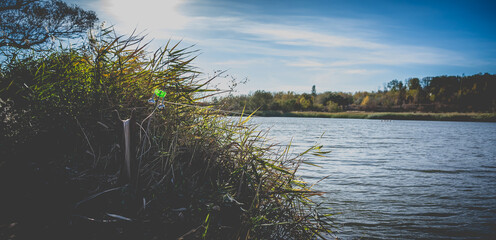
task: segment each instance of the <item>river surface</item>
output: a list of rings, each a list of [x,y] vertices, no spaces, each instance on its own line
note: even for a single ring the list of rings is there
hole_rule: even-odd
[[[292,149],[296,152],[301,152],[316,143],[322,144],[325,150],[333,151],[325,157],[307,156],[310,162],[320,165],[321,168],[308,165],[303,166],[298,173],[308,182],[313,183],[327,176],[313,188],[327,193],[313,200],[321,202],[334,214],[334,231],[340,239],[496,239],[496,123],[416,121],[390,121],[355,119],[256,117],[250,123],[259,124],[261,129],[270,128],[269,137],[270,141],[286,144],[292,139]]]

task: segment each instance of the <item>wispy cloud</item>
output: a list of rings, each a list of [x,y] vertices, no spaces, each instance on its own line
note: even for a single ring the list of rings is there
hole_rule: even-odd
[[[324,64],[318,61],[307,60],[305,59],[303,60],[287,62],[285,63],[289,66],[302,67],[310,67],[312,68],[317,67],[321,67],[325,66]]]
[[[385,47],[384,45],[368,41],[361,39],[342,36],[331,34],[324,34],[312,31],[305,30],[282,24],[251,23],[249,27],[239,29],[238,32],[250,34],[258,37],[262,40],[271,41],[278,44],[282,44],[302,46],[312,46],[333,48],[336,47],[348,47],[368,49],[375,49]]]
[[[251,59],[235,60],[231,60],[215,62],[212,62],[213,65],[224,66],[240,66],[240,65],[244,66],[251,65],[256,65],[263,64],[268,61],[267,60],[263,58],[259,58],[255,59]]]
[[[276,57],[312,57],[316,58],[296,61],[288,61],[288,66],[305,67],[316,67],[360,65],[366,64],[396,66],[410,64],[430,64],[461,65],[467,62],[459,53],[437,48],[396,44],[377,39],[369,39],[360,34],[352,34],[373,31],[360,25],[366,23],[351,19],[318,18],[318,22],[325,22],[340,23],[336,29],[329,25],[323,28],[311,22],[312,18],[303,18],[306,22],[298,24],[280,17],[242,15],[232,16],[190,16],[186,13],[179,11],[182,1],[178,0],[159,1],[155,0],[140,0],[140,4],[130,0],[102,0],[104,10],[118,22],[117,26],[125,26],[124,29],[129,32],[135,28],[144,28],[153,37],[159,39],[180,39],[206,47],[211,51],[218,51],[251,55],[255,54]],[[347,29],[345,34],[339,26],[346,25]],[[225,59],[226,63],[232,59]]]
[[[343,73],[348,74],[366,75],[367,75],[383,73],[384,71],[385,70],[376,69],[370,70],[372,69],[345,69],[344,68]]]
[[[365,81],[373,81],[374,76],[380,79],[375,81],[387,81],[394,69],[430,66],[464,67],[482,63],[474,60],[470,61],[466,53],[420,43],[416,44],[390,40],[377,23],[353,18],[295,16],[281,15],[275,16],[238,12],[227,14],[217,14],[223,11],[210,11],[217,7],[229,8],[224,4],[210,5],[211,1],[203,2],[204,12],[197,6],[194,15],[184,4],[199,4],[199,1],[164,0],[142,0],[138,2],[129,0],[101,0],[101,10],[111,16],[115,24],[124,32],[130,32],[135,28],[146,31],[153,39],[165,41],[169,39],[182,40],[187,44],[195,44],[203,53],[200,61],[202,69],[235,69],[240,74],[250,77],[256,88],[287,88],[304,89],[307,85],[319,83],[324,86],[339,86],[344,89],[351,87],[373,86],[382,84],[364,84]]]
[[[304,60],[307,62],[291,63],[287,65],[291,66],[312,67],[330,65],[342,65],[367,64],[396,66],[410,64],[439,64],[456,66],[466,64],[464,56],[456,52],[439,48],[391,43],[387,44],[383,41],[366,39],[354,36],[346,36],[327,32],[320,32],[303,29],[297,26],[291,26],[281,23],[276,24],[252,21],[241,16],[228,18],[208,17],[197,18],[204,24],[200,24],[203,31],[208,31],[224,33],[224,38],[217,36],[210,43],[208,39],[200,42],[202,45],[224,47],[226,51],[235,52],[241,52],[249,54],[261,54],[275,56],[289,56],[296,57],[311,56],[320,58],[318,65],[315,60]]]

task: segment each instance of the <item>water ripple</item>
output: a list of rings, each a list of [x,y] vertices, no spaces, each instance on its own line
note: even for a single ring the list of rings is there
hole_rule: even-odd
[[[316,201],[323,202],[323,206],[333,208],[335,231],[341,239],[493,239],[496,234],[496,147],[496,123],[441,122],[419,121],[395,121],[385,124],[379,121],[355,119],[268,118],[255,118],[253,122],[266,126],[273,126],[269,135],[280,141],[293,138],[293,150],[302,151],[319,141],[326,150],[333,150],[326,158],[308,156],[308,161],[322,167],[301,166],[300,175],[307,181],[313,183],[329,175],[315,186],[317,190],[326,192],[323,196],[315,197]],[[319,138],[322,132],[326,132],[323,137]]]

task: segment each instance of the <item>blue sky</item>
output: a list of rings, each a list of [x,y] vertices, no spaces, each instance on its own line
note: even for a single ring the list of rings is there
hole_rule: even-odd
[[[130,34],[135,28],[148,34],[155,47],[162,45],[169,39],[176,41],[183,40],[183,46],[193,45],[202,52],[194,64],[207,74],[217,70],[225,70],[240,80],[248,78],[248,83],[237,86],[238,93],[248,93],[255,90],[309,92],[314,84],[318,92],[329,91],[375,91],[391,80],[442,75],[469,75],[481,72],[496,73],[496,1],[442,1],[438,0],[424,1],[354,1],[350,0],[334,1],[299,1],[293,0],[277,1],[247,0],[241,1],[215,0],[70,0],[85,8],[96,11],[100,19],[114,25],[118,33]],[[227,89],[227,79],[219,79],[218,88]]]

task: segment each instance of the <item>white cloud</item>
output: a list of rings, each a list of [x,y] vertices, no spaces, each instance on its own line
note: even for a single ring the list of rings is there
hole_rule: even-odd
[[[305,46],[330,47],[350,47],[368,49],[375,49],[384,47],[384,45],[356,38],[352,38],[328,33],[327,34],[310,31],[282,24],[275,24],[253,23],[248,27],[239,29],[240,32],[250,34],[257,36],[263,40],[273,41],[282,44]]]
[[[260,58],[258,59],[251,59],[235,60],[231,60],[216,62],[212,62],[213,65],[224,66],[237,66],[241,65],[244,66],[258,64],[262,64],[267,61],[265,60],[267,59]]]
[[[382,73],[385,71],[377,69],[370,70],[372,69],[345,69],[344,68],[343,73],[353,75],[368,75]]]
[[[311,67],[309,68],[318,67],[323,67],[324,65],[323,63],[316,61],[309,60],[303,59],[305,60],[301,60],[293,62],[286,62],[287,67],[288,66],[305,67]]]
[[[178,8],[185,1],[179,0],[141,0],[137,1],[133,0],[101,0],[101,9],[116,22],[116,27],[126,32],[129,32],[136,28],[152,33],[165,32],[170,34],[175,30],[180,30],[185,28],[190,21],[190,18],[181,13]]]

